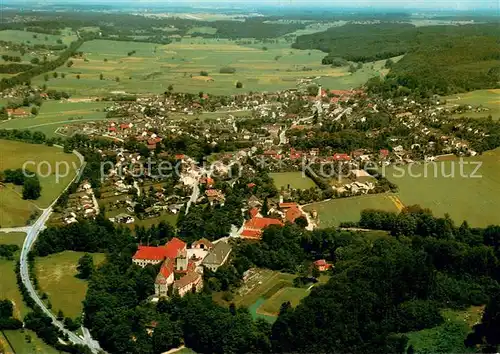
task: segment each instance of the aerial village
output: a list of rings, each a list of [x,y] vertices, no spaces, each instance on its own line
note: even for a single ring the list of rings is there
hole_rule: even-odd
[[[450,111],[433,99],[426,105],[403,98],[400,102],[370,98],[362,91],[331,91],[316,87],[308,91],[290,90],[270,94],[262,93],[224,97],[169,93],[114,102],[107,108],[107,120],[82,123],[60,128],[59,133],[74,139],[91,139],[105,141],[96,151],[106,161],[99,187],[95,188],[89,180],[83,180],[76,191],[69,196],[67,204],[52,218],[54,223],[70,224],[86,218],[95,218],[103,207],[110,222],[133,228],[163,219],[173,223],[192,208],[201,205],[223,208],[229,196],[227,186],[243,185],[246,200],[241,211],[242,223],[231,225],[231,232],[198,240],[188,244],[176,238],[163,245],[141,245],[132,260],[142,268],[149,264],[162,264],[155,283],[155,299],[176,292],[180,295],[203,288],[203,268],[215,270],[228,260],[232,248],[230,238],[236,238],[259,242],[266,227],[297,223],[310,230],[317,226],[318,220],[315,210],[304,211],[303,205],[328,199],[387,192],[397,187],[376,172],[377,167],[427,161],[451,154],[470,156],[476,154],[468,141],[455,135],[443,134],[437,127],[447,123]],[[272,179],[261,177],[280,172],[300,172],[315,183],[310,188],[295,188],[292,183],[281,187],[270,186]],[[479,137],[484,133],[466,126],[456,128]],[[381,138],[389,137],[391,147],[379,146]],[[162,164],[167,164],[169,173],[160,172]],[[331,265],[320,263],[315,266],[327,269]],[[348,133],[355,130],[362,132],[354,136]],[[350,150],[348,145],[365,147]],[[276,189],[276,193],[268,193],[269,188]],[[344,142],[329,143],[339,138]]]

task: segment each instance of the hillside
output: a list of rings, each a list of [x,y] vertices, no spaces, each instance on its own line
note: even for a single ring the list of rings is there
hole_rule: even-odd
[[[318,49],[329,53],[322,61],[324,65],[333,64],[338,57],[351,61],[363,62],[379,59],[385,59],[402,54],[406,54],[402,60],[391,66],[391,71],[385,81],[374,79],[370,85],[371,90],[377,92],[393,92],[402,86],[421,94],[429,91],[433,93],[447,94],[497,86],[500,79],[500,50],[497,39],[500,34],[498,26],[487,24],[478,25],[414,27],[408,24],[383,23],[372,25],[359,25],[351,24],[311,35],[299,36],[292,47],[300,49]]]

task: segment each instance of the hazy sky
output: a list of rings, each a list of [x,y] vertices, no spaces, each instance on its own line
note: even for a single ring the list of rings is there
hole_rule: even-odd
[[[186,4],[201,5],[209,3],[230,4],[238,4],[251,6],[268,5],[297,6],[301,5],[318,6],[330,6],[338,8],[352,8],[357,7],[366,8],[370,7],[375,8],[392,8],[431,9],[469,10],[480,9],[489,9],[499,14],[499,0],[347,0],[250,0],[181,0],[135,0],[134,2],[144,4],[150,3],[155,4],[172,4],[177,5]],[[47,0],[43,1],[37,0],[17,0],[16,3],[30,3],[34,2],[43,3],[82,3],[82,0]],[[132,0],[87,0],[83,3],[117,4],[121,2],[132,2]]]

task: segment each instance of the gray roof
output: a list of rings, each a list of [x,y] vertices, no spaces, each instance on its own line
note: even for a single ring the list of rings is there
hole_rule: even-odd
[[[224,260],[231,251],[232,249],[231,245],[229,243],[221,241],[215,244],[214,247],[205,258],[202,263],[203,264],[210,264],[221,265],[224,261]]]

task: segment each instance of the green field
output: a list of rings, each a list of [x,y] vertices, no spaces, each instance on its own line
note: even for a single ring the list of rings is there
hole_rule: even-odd
[[[472,330],[472,326],[481,321],[483,307],[474,306],[465,311],[444,310],[442,313],[445,320],[444,323],[436,327],[415,332],[404,333],[409,339],[408,344],[413,346],[416,353],[475,353],[476,350],[464,347],[464,340]]]
[[[496,120],[500,119],[500,89],[491,89],[489,90],[479,90],[445,97],[447,106],[451,107],[455,105],[470,105],[474,107],[481,106],[489,109],[489,111],[483,112],[474,112],[457,114],[456,117],[467,117],[476,118],[487,117],[490,115]]]
[[[68,30],[64,31],[65,33],[62,35],[54,35],[31,32],[18,30],[2,30],[0,33],[0,41],[9,41],[19,43],[29,44],[30,45],[41,44],[56,45],[58,38],[62,40],[64,44],[68,44],[76,40],[77,38],[76,34]],[[34,38],[35,35],[38,38]]]
[[[22,330],[8,330],[4,331],[5,337],[8,339],[12,346],[11,353],[20,354],[52,354],[59,353],[59,351],[52,347],[44,343],[33,331],[24,329]],[[26,336],[30,336],[30,342],[26,341]]]
[[[0,259],[0,272],[1,276],[0,287],[0,299],[8,299],[14,302],[14,314],[16,318],[22,319],[28,311],[23,301],[17,285],[15,271],[15,261],[13,260]],[[0,244],[17,244],[21,249],[26,233],[13,232],[11,233],[0,233]]]
[[[80,49],[85,54],[83,59],[72,59],[75,64],[71,67],[62,66],[56,71],[66,73],[66,78],[51,79],[46,83],[49,88],[67,91],[73,95],[88,96],[100,95],[112,91],[120,91],[148,93],[160,93],[165,91],[172,83],[175,91],[196,93],[202,91],[214,94],[232,94],[236,92],[235,83],[240,80],[244,85],[243,91],[273,91],[294,87],[298,79],[309,77],[325,77],[336,78],[348,75],[347,68],[332,68],[320,64],[325,54],[317,50],[305,51],[291,49],[289,43],[244,45],[239,45],[234,41],[222,39],[206,39],[198,38],[184,38],[180,41],[165,45],[148,43],[95,40],[84,43]],[[220,74],[219,69],[228,65],[236,69],[236,74]],[[43,75],[32,80],[36,84],[44,84]],[[200,76],[200,70],[208,71],[208,76]],[[100,80],[100,73],[104,74],[104,79]],[[135,54],[127,55],[135,50]],[[80,74],[80,80],[75,76]],[[264,45],[268,50],[263,50]]]
[[[276,316],[278,315],[282,304],[286,302],[290,302],[293,307],[297,306],[301,300],[309,294],[309,290],[302,288],[288,287],[284,287],[277,292],[266,300],[257,310],[258,313],[263,313],[270,314]]]
[[[333,227],[337,226],[342,222],[354,222],[359,221],[361,211],[365,209],[379,209],[396,212],[399,210],[391,198],[393,195],[385,194],[377,194],[375,195],[369,195],[345,198],[334,199],[327,201],[310,204],[304,207],[304,210],[310,212],[314,210],[318,213],[319,222],[318,226],[322,228]]]
[[[74,318],[80,316],[83,308],[82,302],[85,297],[87,289],[87,282],[76,277],[77,273],[76,269],[78,260],[85,254],[81,252],[65,251],[60,253],[36,259],[36,272],[41,292],[47,293],[48,297],[52,304],[52,312],[56,314],[59,310],[63,311],[64,315]],[[105,258],[105,254],[92,254],[95,265],[102,263]]]
[[[26,235],[24,232],[9,232],[11,233],[0,232],[0,244],[13,244],[17,245],[21,248],[24,242]]]
[[[25,166],[29,171],[38,173],[42,190],[42,196],[37,200],[33,201],[23,200],[21,196],[22,191],[22,187],[9,184],[0,186],[0,225],[3,227],[24,226],[30,215],[37,207],[44,208],[48,207],[59,195],[73,178],[79,165],[79,159],[73,154],[66,154],[59,148],[36,144],[31,144],[14,141],[4,140],[0,140],[0,155],[3,157],[0,160],[0,170],[22,168],[26,162],[33,162]],[[60,164],[60,173],[59,178],[56,174],[56,165],[66,162],[69,163],[70,169],[65,177],[66,171],[64,166]]]
[[[0,272],[1,276],[0,287],[0,299],[7,299],[11,300],[14,304],[14,317],[21,319],[27,314],[28,310],[23,301],[17,285],[16,279],[15,268],[15,261],[0,259]]]
[[[62,126],[78,123],[96,121],[106,119],[106,112],[103,110],[110,104],[105,102],[83,102],[61,101],[46,101],[42,106],[38,115],[33,118],[21,118],[10,120],[0,124],[0,128],[5,129],[27,129],[35,131],[40,131],[51,137],[56,136],[56,129]]]
[[[464,161],[479,161],[483,163],[478,172],[483,177],[479,178],[468,178],[460,176],[460,167],[457,159],[431,164],[415,166],[412,169],[414,175],[422,174],[422,177],[412,177],[407,174],[402,178],[396,178],[400,173],[389,167],[386,172],[386,176],[399,187],[399,197],[405,205],[419,204],[423,207],[429,208],[438,216],[442,216],[446,213],[450,214],[451,218],[458,224],[466,219],[471,226],[480,227],[498,223],[498,206],[500,202],[500,149],[486,152],[481,157],[465,158]],[[476,167],[471,165],[464,165],[464,175],[469,176]],[[452,173],[452,162],[455,166],[455,177],[444,177],[440,171],[445,171],[445,176]],[[434,178],[436,170],[439,177]],[[427,168],[427,177],[424,176]]]
[[[270,173],[271,178],[272,178],[277,189],[281,189],[282,187],[286,189],[289,187],[295,189],[308,189],[316,186],[314,182],[307,176],[303,176],[302,172],[282,172],[278,173]]]

